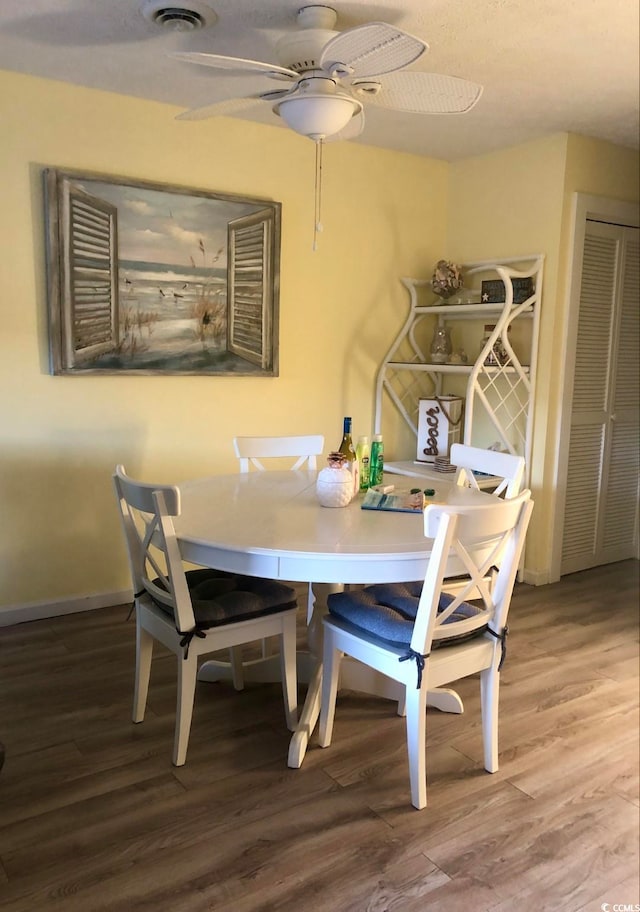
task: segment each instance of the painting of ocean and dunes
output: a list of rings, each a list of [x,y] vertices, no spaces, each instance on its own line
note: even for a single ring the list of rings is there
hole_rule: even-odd
[[[107,372],[277,375],[277,312],[280,205],[269,201],[244,199],[121,179],[47,170],[50,289],[50,322],[54,373]]]

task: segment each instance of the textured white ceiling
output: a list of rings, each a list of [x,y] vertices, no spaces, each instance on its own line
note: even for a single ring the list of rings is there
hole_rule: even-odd
[[[428,41],[431,49],[411,68],[459,76],[485,85],[484,94],[475,108],[465,115],[427,116],[366,108],[367,125],[358,142],[450,160],[458,160],[560,131],[569,131],[637,148],[639,143],[639,0],[386,0],[379,2],[327,0],[338,12],[338,29],[377,20],[389,22]],[[171,60],[169,51],[205,51],[275,62],[274,43],[284,31],[295,29],[300,0],[205,0],[218,14],[217,24],[198,32],[166,32],[142,17],[139,0],[3,0],[0,4],[0,67],[190,108],[264,88],[265,83]],[[272,123],[279,122],[266,108],[251,119]],[[167,5],[189,6],[188,0],[167,0]]]

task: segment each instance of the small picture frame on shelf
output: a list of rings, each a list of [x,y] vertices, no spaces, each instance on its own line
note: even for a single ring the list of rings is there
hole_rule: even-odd
[[[504,282],[500,279],[483,280],[481,284],[481,303],[504,303],[506,299],[506,294]],[[512,278],[513,292],[513,304],[520,304],[526,301],[534,292],[533,277],[528,277],[524,278]]]

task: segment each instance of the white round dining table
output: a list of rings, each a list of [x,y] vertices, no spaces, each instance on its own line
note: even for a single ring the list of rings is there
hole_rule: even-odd
[[[321,507],[315,491],[317,472],[308,470],[238,473],[201,478],[180,484],[181,514],[174,519],[183,560],[211,568],[291,582],[332,584],[331,589],[348,584],[415,581],[425,577],[432,541],[424,536],[424,513],[387,512],[361,509],[363,494],[357,496],[346,508]],[[298,727],[292,738],[288,760],[290,767],[300,767],[318,717],[322,674],[320,646],[309,637],[315,661]],[[491,495],[454,484],[450,477],[442,478],[427,501],[470,504]],[[462,712],[462,704],[456,692],[442,689],[430,696],[429,703],[447,711]],[[352,689],[363,689],[397,699],[403,696],[390,687],[355,682]],[[219,680],[221,663],[205,662],[199,672],[199,680]],[[384,482],[406,491],[419,481],[386,475]],[[310,606],[307,619],[317,636],[324,607],[318,604],[314,612]],[[448,575],[462,570],[452,563]]]
[[[175,522],[184,559],[204,565],[250,575],[303,582],[362,583],[409,581],[424,577],[430,552],[430,540],[425,538],[423,514],[361,510],[362,495],[358,495],[346,508],[329,508],[320,506],[315,493],[316,471],[298,470],[242,473],[207,477],[180,484],[182,514]],[[479,493],[454,485],[447,479],[434,488],[435,494],[429,499],[438,502],[467,502]],[[388,475],[384,482],[395,483]],[[395,487],[408,488],[410,483],[399,485]]]

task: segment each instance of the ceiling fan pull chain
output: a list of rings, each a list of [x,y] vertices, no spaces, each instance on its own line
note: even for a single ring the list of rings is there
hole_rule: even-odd
[[[323,229],[321,221],[321,205],[322,183],[322,164],[323,144],[322,140],[317,140],[315,144],[315,203],[314,222],[313,251],[317,250],[317,236]]]

